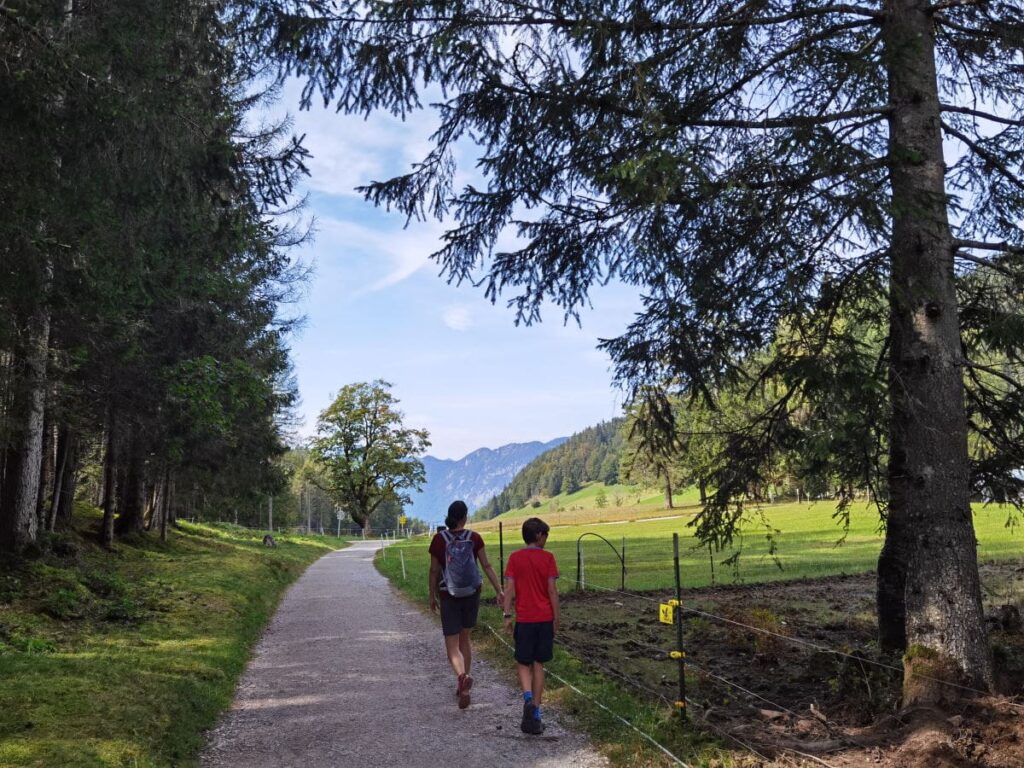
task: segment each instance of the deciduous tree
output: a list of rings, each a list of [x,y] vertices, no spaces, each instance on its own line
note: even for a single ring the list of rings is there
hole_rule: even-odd
[[[343,387],[331,405],[320,414],[317,424],[317,437],[312,441],[311,455],[320,467],[325,489],[348,515],[365,530],[375,512],[387,503],[410,503],[407,491],[419,488],[425,481],[425,470],[418,458],[430,445],[427,430],[406,427],[388,382],[378,380],[373,382],[352,384]]]

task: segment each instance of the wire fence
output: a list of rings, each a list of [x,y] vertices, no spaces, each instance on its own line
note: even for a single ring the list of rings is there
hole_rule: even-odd
[[[580,535],[558,542],[553,531],[547,546],[556,553],[564,577],[585,601],[588,594],[606,596],[609,608],[623,620],[609,623],[601,611],[584,601],[570,619],[563,610],[563,626],[557,641],[561,649],[596,674],[658,707],[678,712],[680,720],[704,730],[761,761],[806,762],[829,767],[828,758],[800,750],[800,744],[785,743],[766,732],[759,737],[735,730],[736,722],[784,717],[792,722],[809,721],[829,735],[827,741],[815,743],[818,749],[840,749],[865,747],[843,725],[806,700],[799,706],[758,682],[758,672],[721,665],[711,652],[703,656],[706,637],[714,626],[723,633],[759,638],[806,655],[825,654],[850,668],[875,669],[897,690],[903,674],[963,693],[991,697],[995,701],[1022,712],[1024,704],[960,682],[934,676],[889,660],[828,643],[829,635],[809,628],[760,626],[741,612],[732,614],[707,605],[722,595],[737,596],[741,602],[750,589],[762,597],[778,587],[764,584],[760,573],[722,565],[727,556],[709,557],[707,552],[680,545],[678,532],[671,538],[676,550],[664,540],[639,542],[633,537],[612,537],[603,528],[598,536]],[[614,717],[679,765],[688,765],[669,747],[599,696],[587,694],[563,676],[550,671],[551,676]],[[509,553],[523,544],[507,542],[500,524],[497,531],[485,535],[491,561],[503,571]],[[871,570],[877,551],[858,569],[850,568],[831,548],[820,570],[829,575]],[[793,568],[790,574],[772,562],[775,578],[815,576],[817,569]],[[722,587],[725,580],[726,588],[687,594],[694,587]],[[627,656],[641,668],[639,672],[620,662]],[[508,645],[490,625],[486,627]],[[720,703],[728,694],[728,708]],[[802,591],[806,581],[793,586]],[[400,561],[404,576],[407,560]],[[676,684],[672,670],[680,671]]]

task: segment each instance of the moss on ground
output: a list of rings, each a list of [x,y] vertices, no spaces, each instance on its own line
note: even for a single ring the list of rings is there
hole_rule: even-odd
[[[140,536],[107,552],[94,544],[97,511],[83,508],[76,519],[76,532],[55,537],[36,560],[7,563],[0,567],[0,766],[186,766],[194,764],[205,732],[232,700],[235,685],[285,589],[317,558],[345,543],[332,537],[277,535],[277,548],[262,547],[262,533],[228,525],[182,524],[163,544],[154,536]]]

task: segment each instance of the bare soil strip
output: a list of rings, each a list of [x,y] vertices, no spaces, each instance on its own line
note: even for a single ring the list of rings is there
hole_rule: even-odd
[[[519,768],[523,766],[596,768],[607,763],[580,735],[566,730],[547,712],[548,730],[542,738],[526,736],[519,729],[521,697],[481,660],[473,659],[473,704],[466,710],[456,709],[453,678],[444,655],[438,624],[402,598],[374,568],[371,561],[379,544],[366,542],[325,556],[312,566],[287,593],[239,685],[234,704],[211,734],[200,764],[206,768],[319,768],[329,766],[370,766],[412,768]]]

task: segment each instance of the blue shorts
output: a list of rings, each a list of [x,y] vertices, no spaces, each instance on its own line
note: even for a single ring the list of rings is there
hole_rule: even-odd
[[[515,659],[519,664],[528,665],[550,661],[553,655],[554,630],[552,621],[545,622],[517,622],[514,627]]]

